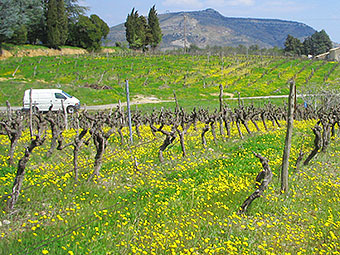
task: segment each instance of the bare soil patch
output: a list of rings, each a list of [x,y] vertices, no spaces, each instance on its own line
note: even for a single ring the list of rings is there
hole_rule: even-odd
[[[168,102],[172,102],[175,100],[161,100],[157,98],[154,96],[149,96],[147,97],[143,95],[137,95],[133,97],[131,101],[132,104],[140,104],[155,103]]]
[[[23,50],[15,52],[11,52],[3,49],[3,53],[4,54],[0,55],[0,59],[6,59],[10,57],[24,57],[47,56],[68,55],[87,54],[88,52],[84,49],[80,49],[64,48],[60,50],[53,49],[49,49],[45,48],[47,49],[35,49]],[[104,48],[101,52],[104,53],[112,53],[116,51],[113,49]]]
[[[233,98],[234,96],[234,94],[225,92],[223,92],[223,96],[230,96],[228,97]],[[215,96],[219,96],[219,93],[212,93],[209,95]]]

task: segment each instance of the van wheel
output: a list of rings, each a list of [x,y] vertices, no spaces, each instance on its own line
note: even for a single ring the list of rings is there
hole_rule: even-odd
[[[32,113],[37,114],[39,113],[39,110],[37,106],[33,106],[35,107],[32,107]]]
[[[72,106],[68,106],[67,109],[67,113],[72,114],[75,112],[75,108]]]

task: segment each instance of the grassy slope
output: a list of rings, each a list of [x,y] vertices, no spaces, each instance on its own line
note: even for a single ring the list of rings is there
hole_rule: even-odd
[[[130,84],[130,92],[133,99],[137,94],[146,97],[154,96],[160,99],[166,100],[173,99],[173,90],[175,90],[182,105],[187,108],[201,105],[215,107],[217,103],[217,96],[219,92],[219,84],[224,84],[224,92],[232,94],[236,97],[239,91],[241,96],[276,95],[288,94],[287,81],[296,74],[298,89],[309,88],[312,83],[319,87],[338,88],[340,76],[340,66],[337,66],[325,83],[322,78],[337,64],[332,62],[325,63],[318,61],[286,59],[277,57],[241,56],[224,57],[210,56],[188,56],[184,55],[174,56],[166,55],[156,56],[140,55],[134,56],[121,52],[116,54],[18,58],[12,58],[1,61],[0,82],[0,105],[4,106],[7,99],[14,105],[21,105],[22,96],[25,89],[31,88],[61,88],[80,99],[82,103],[89,105],[116,103],[118,100],[125,101],[124,83],[127,78]],[[112,88],[108,90],[98,90],[88,87],[93,85],[102,86],[108,86]],[[311,76],[310,82],[306,83],[306,79]]]
[[[76,254],[128,254],[133,253],[144,254],[198,254],[260,254],[289,252],[293,254],[328,253],[335,252],[340,246],[340,216],[338,212],[340,181],[338,156],[340,152],[339,138],[333,139],[328,152],[317,157],[310,166],[304,167],[297,173],[291,165],[289,182],[290,188],[288,196],[279,194],[279,169],[285,130],[271,127],[270,133],[260,133],[242,140],[238,139],[235,126],[231,137],[224,143],[220,138],[217,144],[213,144],[212,135],[208,132],[208,149],[203,148],[200,141],[200,131],[190,130],[186,140],[188,157],[182,159],[178,140],[165,154],[166,164],[160,164],[157,155],[157,150],[162,141],[160,136],[154,142],[149,128],[142,128],[143,139],[134,138],[137,145],[129,150],[126,145],[120,147],[118,136],[113,136],[105,156],[101,178],[93,182],[86,182],[93,166],[94,150],[92,146],[83,149],[80,157],[81,179],[75,184],[72,175],[72,155],[70,150],[54,153],[50,160],[45,157],[49,141],[41,148],[36,149],[27,169],[26,180],[14,214],[1,213],[0,219],[12,222],[0,229],[0,253],[15,254],[25,253]],[[260,162],[251,154],[253,150],[269,158],[274,177],[264,197],[254,201],[247,215],[239,216],[234,212],[254,189],[254,178],[261,169]],[[311,150],[313,138],[310,129],[314,122],[295,122],[291,162],[293,166],[301,145],[306,153]],[[12,185],[15,169],[6,165],[6,155],[8,140],[1,136],[1,164],[0,194],[8,194]],[[23,152],[21,145],[15,157],[20,158]],[[136,171],[134,164],[135,156],[139,164]],[[28,142],[27,132],[21,142]],[[70,139],[74,133],[69,132],[65,135]]]
[[[86,182],[93,167],[94,149],[92,145],[82,149],[80,160],[81,175],[80,182],[74,183],[72,175],[72,151],[55,152],[50,160],[44,156],[49,147],[49,141],[41,148],[35,150],[28,167],[23,191],[20,197],[14,214],[1,213],[0,220],[9,220],[11,224],[0,227],[0,254],[19,253],[82,254],[126,254],[130,253],[147,254],[190,254],[249,253],[258,254],[291,252],[291,254],[334,253],[340,246],[339,240],[340,224],[338,209],[339,197],[339,138],[333,139],[328,153],[319,155],[309,166],[296,173],[294,167],[290,169],[290,191],[288,196],[280,195],[278,174],[284,139],[284,130],[273,130],[269,133],[249,136],[243,141],[238,140],[235,126],[233,136],[223,143],[220,138],[216,146],[209,133],[207,151],[200,144],[200,134],[191,129],[186,139],[188,158],[182,158],[178,141],[165,153],[166,163],[160,164],[157,157],[157,150],[162,141],[161,136],[154,141],[148,128],[144,129],[142,141],[135,137],[136,142],[143,145],[131,148],[131,154],[126,146],[119,146],[119,137],[112,137],[105,158],[101,178],[94,182]],[[223,71],[220,57],[203,57],[181,56],[148,56],[91,55],[72,57],[68,56],[50,57],[16,58],[1,61],[0,82],[0,105],[8,98],[13,105],[20,105],[24,88],[60,87],[89,104],[116,103],[120,98],[124,102],[123,80],[129,78],[131,95],[153,95],[162,99],[172,98],[172,89],[176,90],[180,105],[189,108],[199,105],[212,108],[217,106],[218,84],[224,84],[226,92],[233,93],[240,91],[242,95],[287,94],[286,81],[297,73],[298,88],[323,84],[323,77],[335,64],[303,60],[235,57],[223,59]],[[254,201],[247,215],[241,217],[235,214],[238,207],[254,189],[254,178],[261,167],[250,151],[256,151],[269,158],[275,176],[264,197]],[[0,196],[10,192],[16,168],[7,166],[8,139],[2,136],[0,140]],[[314,123],[296,123],[291,165],[293,165],[302,143],[306,152],[312,149],[312,140],[310,128]],[[330,88],[336,88],[340,78],[338,66],[325,83]],[[113,90],[98,91],[84,86],[98,82],[103,74],[102,85],[112,86]],[[19,146],[16,155],[16,161],[23,155],[23,146]],[[20,143],[28,143],[28,131]],[[134,166],[134,156],[139,163],[137,171]],[[310,83],[306,85],[306,78],[313,73]],[[154,106],[141,106],[146,111]],[[173,102],[162,105],[173,107]],[[4,195],[1,206],[7,201]],[[72,131],[66,137],[73,137]],[[16,75],[12,75],[19,65]]]

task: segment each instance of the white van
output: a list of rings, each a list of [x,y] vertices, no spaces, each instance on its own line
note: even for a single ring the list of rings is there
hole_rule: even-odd
[[[53,104],[52,111],[62,110],[62,106],[63,104],[68,113],[73,113],[80,108],[80,101],[76,98],[59,89],[32,89],[32,107],[34,111],[48,111]],[[30,90],[26,90],[24,94],[23,101],[23,110],[29,110],[30,106]]]

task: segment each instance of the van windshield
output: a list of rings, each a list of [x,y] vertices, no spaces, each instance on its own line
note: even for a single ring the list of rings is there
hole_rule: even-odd
[[[67,97],[72,98],[72,96],[67,93],[63,91],[61,92]]]

